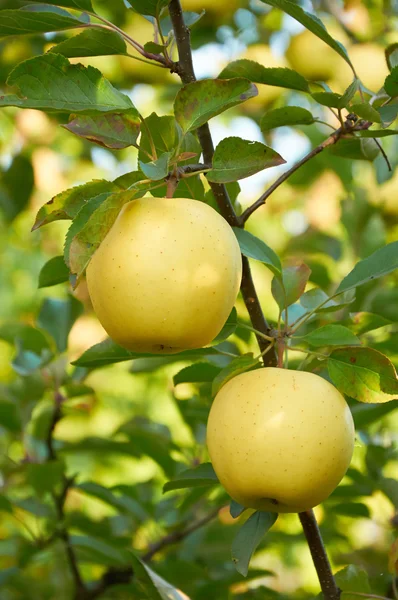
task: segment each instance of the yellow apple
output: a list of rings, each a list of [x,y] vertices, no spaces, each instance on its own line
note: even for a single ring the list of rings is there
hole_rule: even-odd
[[[383,47],[373,43],[368,43],[364,44],[355,44],[348,48],[348,53],[359,77],[365,86],[375,93],[384,85],[385,78],[389,73]],[[341,83],[341,89],[348,87],[352,80],[352,72],[348,65],[346,64],[336,73],[336,80]]]
[[[308,29],[291,38],[289,46],[286,52],[286,57],[291,67],[306,78],[312,81],[327,81],[334,78],[337,71],[345,65],[344,59],[338,55],[335,51],[311,32]],[[331,27],[328,27],[329,33],[344,43],[344,40],[340,30],[336,31]]]
[[[114,341],[130,350],[152,353],[174,353],[186,349],[198,348],[209,344],[221,330],[236,300],[241,280],[241,254],[235,235],[225,220],[211,207],[200,201],[182,198],[153,198],[147,197],[132,201],[124,206],[111,229],[94,255],[87,269],[87,283],[94,310],[102,325]]]
[[[352,416],[344,398],[331,383],[312,373],[274,368],[264,368],[241,374],[226,383],[218,393],[211,408],[207,429],[207,445],[214,469],[222,485],[234,500],[246,507],[284,513],[305,511],[325,500],[337,486],[349,467],[354,445],[354,428]]]
[[[181,2],[183,10],[188,11],[192,11],[201,12],[203,9],[210,13],[215,14],[219,14],[224,17],[233,13],[239,6],[240,2],[237,0],[183,0]]]

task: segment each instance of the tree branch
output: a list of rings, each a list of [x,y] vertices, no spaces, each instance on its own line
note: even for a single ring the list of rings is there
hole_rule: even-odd
[[[324,597],[324,600],[339,600],[341,593],[337,585],[333,575],[323,542],[319,528],[313,511],[310,510],[305,512],[299,513],[299,516],[308,544]]]
[[[73,480],[69,479],[65,475],[62,489],[58,494],[54,491],[52,495],[58,519],[61,527],[58,537],[63,541],[69,566],[74,582],[75,587],[74,600],[87,600],[87,591],[80,573],[77,560],[71,543],[69,534],[64,524],[65,519],[64,506],[68,490]],[[64,397],[56,390],[54,397],[54,411],[47,436],[46,443],[49,460],[56,460],[57,456],[54,448],[53,437],[55,428],[62,415],[61,408]]]
[[[196,81],[193,64],[189,29],[185,23],[181,6],[180,0],[171,0],[169,4],[169,10],[179,54],[179,60],[176,71],[185,85]],[[270,328],[263,314],[253,281],[248,259],[243,256],[243,271],[241,287],[242,295],[251,320],[254,327],[264,333],[268,333]],[[222,215],[232,227],[241,227],[242,223],[234,209],[225,186],[220,184],[209,182],[218,206]],[[207,123],[197,130],[203,154],[204,164],[212,164],[214,149],[213,140]],[[274,351],[264,355],[264,365],[269,366],[277,364]],[[261,337],[257,336],[257,341],[262,352],[266,349],[267,343]]]
[[[246,209],[242,214],[240,218],[242,226],[254,212],[265,203],[269,196],[296,171],[307,162],[327,148],[335,144],[345,135],[352,132],[369,128],[372,123],[361,121],[358,123],[347,117],[344,125],[335,131],[326,139],[285,172],[261,195],[259,199]]]

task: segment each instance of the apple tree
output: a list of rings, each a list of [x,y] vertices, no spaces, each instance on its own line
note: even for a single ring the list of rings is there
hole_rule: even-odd
[[[323,600],[398,599],[398,497],[396,441],[398,382],[397,318],[398,218],[397,150],[398,82],[397,7],[395,1],[296,2],[289,0],[96,0],[49,0],[45,3],[5,0],[0,5],[1,62],[0,305],[0,597],[4,600],[184,599]]]

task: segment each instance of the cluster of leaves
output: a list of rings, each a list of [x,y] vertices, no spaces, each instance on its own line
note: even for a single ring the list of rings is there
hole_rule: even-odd
[[[98,567],[107,574],[102,582],[113,582],[112,595],[154,598],[184,598],[178,587],[194,598],[285,598],[264,586],[240,594],[241,577],[232,570],[228,547],[239,573],[253,579],[273,577],[273,572],[248,567],[253,551],[267,543],[281,549],[300,538],[276,527],[262,540],[276,519],[272,514],[256,512],[248,517],[246,511],[232,502],[229,512],[243,527],[224,527],[218,519],[207,531],[198,527],[230,502],[204,456],[204,431],[211,399],[229,378],[261,365],[261,358],[254,356],[248,323],[234,311],[211,347],[160,358],[129,352],[107,340],[89,349],[70,366],[66,357],[70,330],[83,308],[72,295],[65,299],[45,299],[34,325],[6,324],[0,327],[0,338],[16,349],[12,363],[16,379],[0,388],[0,424],[10,440],[17,440],[24,456],[2,463],[4,484],[0,508],[10,522],[19,518],[29,531],[15,533],[6,552],[17,558],[0,576],[6,598],[31,597],[31,572],[51,555],[54,566],[59,561],[57,549],[66,543],[80,565],[92,565],[87,578],[98,579]],[[246,58],[229,63],[216,78],[186,84],[175,95],[173,115],[140,115],[129,96],[117,90],[97,69],[76,64],[68,59],[127,54],[133,40],[95,12],[90,0],[64,0],[0,10],[0,33],[2,37],[80,30],[76,36],[60,39],[49,51],[19,63],[8,76],[9,91],[0,97],[0,106],[41,109],[60,121],[65,130],[114,152],[133,147],[139,150],[137,169],[112,181],[95,180],[59,193],[37,213],[34,229],[58,220],[71,220],[62,256],[52,257],[41,270],[38,286],[45,288],[70,281],[75,288],[81,280],[88,263],[125,203],[145,195],[164,196],[171,175],[175,179],[177,195],[217,205],[206,181],[226,184],[234,203],[240,190],[237,181],[286,161],[266,144],[229,136],[217,145],[211,165],[200,164],[201,148],[195,131],[222,112],[239,106],[257,94],[257,86],[278,86],[316,106],[354,113],[358,119],[334,147],[334,157],[374,160],[380,151],[374,139],[398,134],[392,125],[398,113],[397,52],[393,46],[387,50],[390,72],[382,90],[366,90],[353,69],[353,82],[342,95],[334,92],[324,83],[311,83],[293,69],[265,67]],[[306,235],[292,241],[283,255],[302,254],[304,259],[283,263],[274,251],[259,238],[241,228],[235,230],[243,255],[267,266],[273,274],[272,293],[290,340],[291,366],[295,366],[296,352],[304,352],[305,362],[299,366],[328,376],[349,399],[363,451],[357,465],[349,470],[346,480],[325,504],[327,540],[345,542],[349,539],[339,518],[371,518],[366,497],[380,491],[396,508],[398,501],[397,482],[385,474],[394,458],[391,443],[383,441],[384,420],[396,407],[398,381],[394,365],[393,325],[397,317],[380,309],[372,311],[369,297],[392,298],[395,274],[378,281],[398,268],[398,242],[371,249],[341,282],[326,280],[313,258],[317,244],[324,248],[334,240]],[[168,430],[144,413],[122,422],[109,436],[84,436],[77,441],[53,440],[54,429],[67,417],[88,409],[98,400],[94,382],[97,370],[121,362],[131,362],[132,379],[140,373],[169,378],[172,368],[174,387],[188,384],[192,397],[174,402],[189,433],[190,444],[177,444]],[[100,485],[94,478],[78,476],[80,458],[85,456],[149,458],[156,467],[156,475],[143,485]],[[139,54],[173,70],[174,37],[165,0],[129,0],[133,10],[154,25],[158,35],[138,49]],[[22,170],[29,175],[31,163],[18,156],[4,174],[0,199],[9,222],[28,204],[33,176],[24,177],[24,190],[18,183]],[[317,126],[316,110],[290,105],[270,109],[258,121],[265,136],[282,126]],[[347,51],[330,36],[318,19],[288,0],[265,0],[264,4],[283,10],[327,44],[352,67]],[[336,575],[345,600],[371,592],[368,576],[361,568],[349,567]],[[352,239],[351,250],[357,254],[353,232],[364,231],[374,214],[369,207],[365,217],[359,200],[352,200],[344,215],[344,226]],[[106,506],[106,516],[99,519],[64,503],[72,496],[93,499]],[[182,539],[181,547],[164,554],[153,572],[145,563],[157,552]],[[385,593],[386,578],[379,577],[380,570],[371,582],[373,592]],[[50,597],[59,584],[51,581],[43,589],[43,598]],[[191,27],[199,21],[201,14],[186,15]],[[156,524],[162,523],[162,535],[155,536]],[[197,537],[192,544],[187,534],[196,531]],[[70,572],[65,591],[70,595]]]

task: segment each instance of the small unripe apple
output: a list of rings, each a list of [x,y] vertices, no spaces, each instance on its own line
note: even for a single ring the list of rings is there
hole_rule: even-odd
[[[284,513],[305,511],[317,505],[327,498],[337,486],[348,469],[352,456],[354,444],[354,426],[350,410],[344,398],[331,383],[312,373],[274,368],[264,368],[241,374],[227,382],[218,393],[211,408],[207,429],[207,445],[214,469],[221,483],[232,498],[245,507]]]
[[[182,198],[153,198],[147,197],[131,201],[123,207],[114,224],[95,253],[87,269],[87,283],[94,310],[103,327],[114,341],[130,350],[149,353],[172,353],[208,345],[219,333],[233,308],[240,286],[242,264],[239,245],[231,228],[219,213],[203,202]]]

